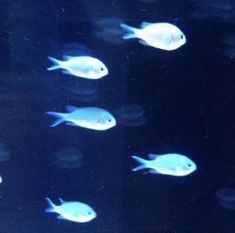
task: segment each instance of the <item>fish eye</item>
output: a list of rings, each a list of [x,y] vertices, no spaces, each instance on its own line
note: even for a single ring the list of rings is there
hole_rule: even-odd
[[[188,163],[188,167],[191,167],[193,165],[189,164]]]
[[[112,119],[107,120],[110,122],[112,122]]]
[[[99,69],[102,71],[104,71],[104,68],[102,67]]]
[[[180,38],[183,39],[184,37],[183,33],[182,35],[181,33]]]

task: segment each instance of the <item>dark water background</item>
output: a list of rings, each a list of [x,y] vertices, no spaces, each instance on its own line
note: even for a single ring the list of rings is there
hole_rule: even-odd
[[[221,55],[223,37],[232,32],[235,22],[219,22],[215,20],[195,21],[189,18],[195,7],[187,1],[163,1],[157,4],[150,4],[137,1],[80,0],[74,1],[0,0],[0,130],[1,141],[6,143],[12,154],[11,160],[0,164],[3,182],[0,186],[0,233],[120,233],[235,233],[235,211],[230,211],[219,206],[215,193],[218,189],[228,186],[234,187],[235,178],[234,135],[234,91],[235,61]],[[135,40],[119,44],[113,44],[98,37],[93,33],[95,29],[94,21],[115,16],[137,27],[142,21],[156,22],[165,21],[173,23],[180,27],[187,37],[187,43],[177,50],[169,52],[143,46]],[[125,127],[119,124],[115,128],[100,132],[62,125],[55,128],[50,128],[51,119],[43,113],[49,111],[63,111],[66,104],[81,106],[91,105],[105,108],[112,112],[126,104],[137,104],[145,108],[147,121],[145,125],[138,127]],[[49,72],[45,69],[50,65],[47,56],[61,57],[64,46],[69,43],[77,43],[85,45],[91,51],[92,55],[102,60],[109,69],[109,75],[98,81],[84,81],[86,85],[90,85],[97,90],[98,98],[88,104],[76,99],[65,87],[82,81],[78,78],[63,75],[60,71]],[[174,152],[188,155],[198,166],[198,170],[187,177],[157,176],[130,172],[135,163],[130,159],[133,154],[145,154],[150,152],[159,154]],[[49,197],[58,204],[58,196],[69,201],[73,200],[88,203],[96,210],[98,217],[91,222],[84,224],[56,220],[54,213],[50,215],[43,212],[47,205],[44,197]],[[53,151],[57,151],[65,147],[76,147],[84,153],[84,166],[74,170],[56,169],[48,164],[48,159]]]

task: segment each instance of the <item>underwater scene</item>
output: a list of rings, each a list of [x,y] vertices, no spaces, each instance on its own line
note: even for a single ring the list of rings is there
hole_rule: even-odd
[[[235,0],[62,0],[0,0],[0,209],[0,233],[235,233],[235,110]]]

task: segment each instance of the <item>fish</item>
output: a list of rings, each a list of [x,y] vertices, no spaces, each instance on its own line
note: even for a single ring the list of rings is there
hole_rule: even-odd
[[[165,154],[161,155],[151,154],[148,155],[150,160],[146,160],[137,156],[132,156],[132,157],[136,162],[140,164],[140,165],[133,169],[131,170],[134,171],[138,171],[144,169],[149,169],[148,173],[155,174],[159,174],[177,176],[184,176],[188,175],[196,170],[197,168],[196,164],[190,159],[186,156],[179,154],[173,153],[169,153],[171,154]]]
[[[122,38],[123,34],[124,34],[122,29],[121,29],[119,25],[125,22],[122,19],[113,17],[108,17],[110,18],[102,18],[94,22],[97,27],[97,29],[98,30],[94,31],[95,35],[108,42],[115,44],[123,44],[124,42],[124,40]]]
[[[171,50],[175,50],[177,49],[186,43],[186,37],[184,33],[176,26],[172,24],[168,23],[152,23],[144,22],[140,25],[140,29],[129,26],[125,24],[120,24],[121,27],[127,32],[123,37],[123,39],[131,39],[138,38],[140,43],[145,45],[154,47],[159,49],[171,51]]]
[[[73,221],[73,222],[84,223],[88,222],[92,220],[97,217],[97,214],[96,213],[91,207],[84,203],[80,202],[67,202],[59,198],[60,202],[60,205],[55,205],[47,196],[46,200],[49,206],[45,211],[47,212],[45,213],[55,213],[59,214],[57,217],[57,219]]]
[[[116,117],[119,123],[120,124],[124,126],[133,127],[139,127],[145,124],[147,120],[145,115],[145,111],[143,107],[139,105],[134,104],[130,105],[132,104],[128,105],[124,105],[120,107],[120,108],[116,110]]]
[[[54,166],[57,168],[70,169],[76,169],[82,167],[83,163],[82,159],[83,155],[81,151],[76,148],[70,147],[66,148],[64,148],[56,152],[53,152],[51,157],[50,158],[51,161],[49,165]]]
[[[108,75],[108,69],[103,62],[96,58],[89,56],[78,56],[74,57],[68,56],[64,56],[65,60],[63,61],[54,58],[50,56],[47,58],[54,64],[46,70],[50,71],[59,69],[63,69],[62,73],[75,76],[88,79],[99,79],[107,75]]]
[[[106,110],[101,108],[93,107],[83,107],[79,108],[74,106],[68,105],[67,104],[66,109],[69,113],[48,112],[45,113],[48,114],[57,118],[53,124],[52,123],[51,127],[54,127],[66,121],[66,125],[77,126],[78,126],[89,129],[98,130],[106,130],[116,126],[116,120],[113,115]]]
[[[217,191],[216,194],[217,197],[223,200],[230,201],[234,201],[235,204],[235,189],[233,188],[226,187],[228,188],[223,188]]]

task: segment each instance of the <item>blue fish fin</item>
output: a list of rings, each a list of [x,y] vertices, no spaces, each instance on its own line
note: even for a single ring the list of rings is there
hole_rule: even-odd
[[[144,165],[140,165],[132,169],[133,173],[134,172],[141,170],[146,169],[146,166]]]
[[[67,70],[62,70],[62,74],[63,73],[67,75],[74,75],[72,74]]]
[[[140,26],[142,28],[144,28],[152,24],[147,22],[142,22]]]
[[[48,56],[48,59],[54,64],[52,66],[47,68],[48,71],[59,69],[61,68],[61,61],[58,60],[52,57]]]
[[[66,220],[63,216],[59,215],[58,214],[57,219],[62,220]]]
[[[50,115],[57,118],[54,122],[54,123],[50,125],[50,127],[54,127],[64,122],[65,120],[65,114],[61,113],[53,112],[46,112],[46,114]]]
[[[62,198],[58,198],[61,204],[65,203],[65,202]]]
[[[146,46],[150,46],[148,43],[143,40],[139,40],[139,43]]]
[[[46,200],[49,206],[45,211],[46,213],[50,213],[55,212],[56,205],[49,199],[51,198],[46,197]]]
[[[66,61],[71,59],[72,58],[74,57],[67,55],[63,55],[63,60],[67,60]]]
[[[127,32],[123,37],[123,39],[130,39],[137,38],[136,34],[136,30],[139,30],[133,27],[131,27],[125,24],[120,24],[120,25],[122,28],[123,29]]]
[[[148,173],[153,174],[159,174],[159,172],[153,169],[150,169],[148,172]]]
[[[70,105],[66,105],[65,107],[68,112],[73,112],[77,110],[78,110],[78,108],[74,106]]]
[[[132,171],[136,171],[141,170],[147,168],[146,165],[146,163],[147,161],[143,159],[136,156],[132,156],[132,157],[136,162],[140,164],[140,165],[133,169],[132,170]]]
[[[71,122],[66,122],[65,124],[69,126],[77,126],[75,123]]]
[[[153,154],[149,153],[151,154],[148,154],[148,158],[152,160],[157,159],[155,158],[159,157],[159,155]]]

